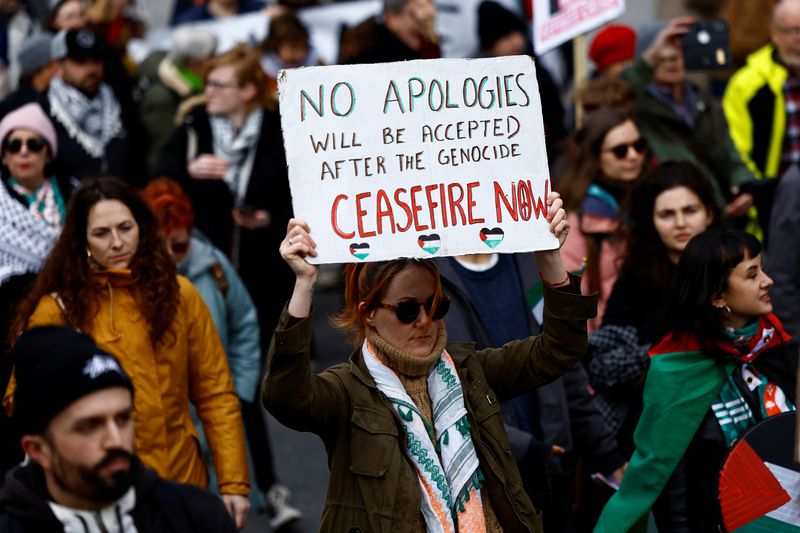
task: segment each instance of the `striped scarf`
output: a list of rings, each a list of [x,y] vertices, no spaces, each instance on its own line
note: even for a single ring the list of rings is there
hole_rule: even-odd
[[[427,377],[428,389],[432,401],[433,427],[425,420],[395,373],[381,362],[373,345],[366,339],[361,350],[364,361],[379,390],[387,397],[401,419],[406,435],[406,453],[416,468],[422,495],[422,513],[428,533],[486,533],[486,525],[480,490],[483,478],[470,433],[470,425],[464,403],[462,387],[453,362],[445,349]]]

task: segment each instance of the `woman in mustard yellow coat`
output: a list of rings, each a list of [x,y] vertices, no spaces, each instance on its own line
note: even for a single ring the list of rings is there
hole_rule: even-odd
[[[87,181],[75,192],[67,212],[63,233],[45,264],[32,291],[19,309],[17,330],[48,324],[66,324],[92,335],[100,347],[116,355],[135,384],[134,411],[137,456],[166,479],[207,487],[208,476],[189,412],[189,401],[196,406],[211,448],[220,494],[239,526],[243,526],[248,507],[249,480],[243,430],[238,401],[223,348],[203,300],[188,280],[177,275],[158,231],[157,221],[135,189],[113,177]],[[13,381],[5,394],[8,408],[14,387]]]

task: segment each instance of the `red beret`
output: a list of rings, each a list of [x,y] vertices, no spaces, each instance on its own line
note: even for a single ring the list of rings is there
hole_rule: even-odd
[[[612,24],[607,26],[597,33],[592,41],[589,51],[589,56],[596,65],[598,71],[604,70],[611,65],[618,62],[630,60],[634,58],[636,39],[636,33],[631,27],[622,25],[616,25]]]

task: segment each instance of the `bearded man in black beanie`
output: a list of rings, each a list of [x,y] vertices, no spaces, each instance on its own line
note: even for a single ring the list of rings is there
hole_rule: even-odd
[[[14,417],[21,432],[21,445],[30,460],[9,472],[0,494],[0,533],[35,532],[43,533],[72,531],[130,533],[150,531],[167,532],[236,532],[235,526],[219,498],[197,488],[162,480],[139,462],[134,453],[133,402],[134,385],[115,358],[97,347],[91,337],[67,328],[49,326],[30,330],[22,334],[12,350],[17,382]]]

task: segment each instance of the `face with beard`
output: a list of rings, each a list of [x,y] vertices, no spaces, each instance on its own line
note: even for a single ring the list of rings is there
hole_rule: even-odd
[[[82,92],[87,96],[92,98],[96,95],[103,80],[104,73],[102,60],[93,58],[87,58],[79,60],[67,58],[62,61],[62,78],[65,83],[74,87]]]
[[[51,420],[44,435],[25,435],[22,440],[23,448],[33,461],[40,465],[44,471],[47,487],[53,500],[62,505],[78,509],[98,509],[116,500],[130,488],[134,438],[132,415],[132,400],[130,391],[123,387],[113,387],[92,393],[75,401]]]

